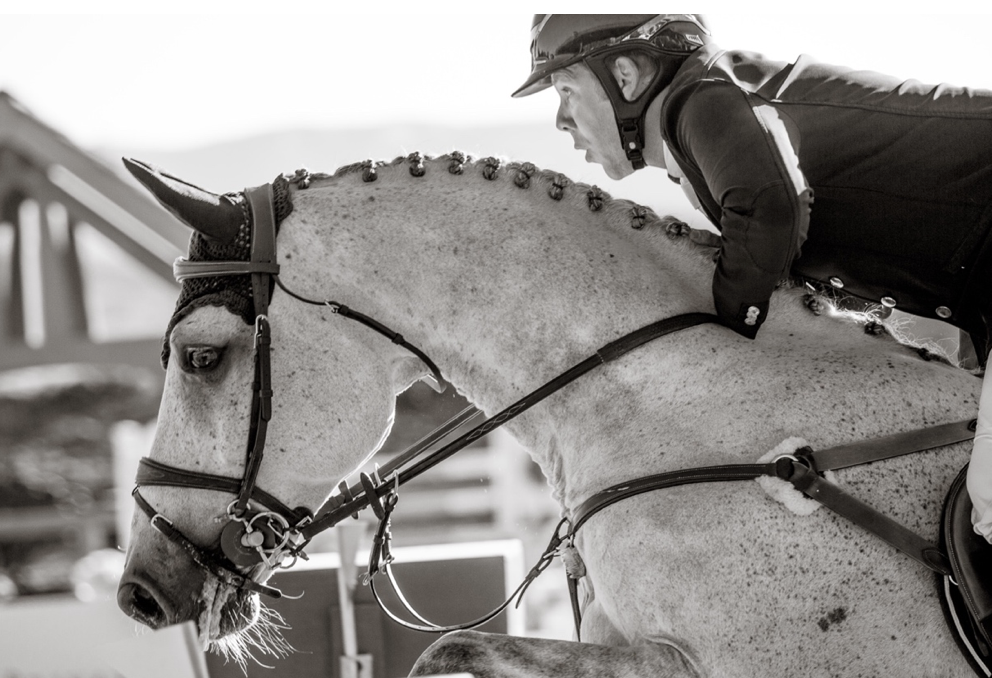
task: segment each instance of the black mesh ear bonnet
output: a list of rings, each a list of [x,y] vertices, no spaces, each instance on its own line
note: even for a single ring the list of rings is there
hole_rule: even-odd
[[[167,368],[170,352],[169,340],[174,326],[195,309],[205,306],[222,306],[248,324],[254,324],[255,316],[250,275],[231,275],[190,278],[183,280],[179,297],[164,336],[162,355],[162,365]],[[242,209],[244,219],[235,238],[229,242],[221,242],[194,231],[189,240],[187,259],[192,262],[201,261],[250,261],[252,227],[248,203],[243,193],[230,193],[222,196]],[[288,179],[281,175],[272,183],[277,233],[279,225],[292,211]],[[270,283],[270,299],[275,287],[273,279]]]

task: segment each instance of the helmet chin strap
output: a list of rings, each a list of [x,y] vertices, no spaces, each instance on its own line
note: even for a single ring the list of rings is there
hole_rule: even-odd
[[[644,129],[647,110],[651,103],[671,81],[678,64],[668,64],[664,58],[649,86],[634,100],[628,102],[607,63],[610,53],[601,53],[584,58],[584,62],[598,78],[611,102],[615,115],[622,147],[634,170],[639,170],[646,166],[643,154],[645,139]]]

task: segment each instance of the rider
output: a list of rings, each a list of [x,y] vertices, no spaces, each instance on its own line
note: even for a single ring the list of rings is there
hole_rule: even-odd
[[[621,179],[646,165],[665,169],[720,232],[720,250],[712,285],[715,307],[722,324],[753,340],[768,314],[769,298],[779,282],[792,276],[826,289],[839,288],[869,302],[950,323],[970,334],[983,367],[990,348],[992,242],[992,91],[930,85],[819,63],[804,54],[792,63],[772,61],[755,52],[721,50],[697,15],[536,15],[532,27],[532,73],[513,96],[526,96],[553,86],[561,97],[555,127],[570,134],[589,162],[600,164],[610,178]],[[984,382],[968,479],[976,531],[992,543],[992,381]]]

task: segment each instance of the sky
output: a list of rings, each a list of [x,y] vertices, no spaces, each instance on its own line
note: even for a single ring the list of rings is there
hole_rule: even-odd
[[[374,14],[328,12],[331,1],[280,3],[172,0],[167,11],[133,9],[146,4],[111,0],[44,3],[44,14],[23,13],[24,2],[0,1],[0,86],[37,116],[85,148],[138,148],[179,150],[264,132],[296,128],[355,128],[401,121],[458,126],[546,121],[551,131],[558,98],[550,90],[521,100],[509,97],[528,75],[530,11],[523,4],[499,3],[499,13],[465,12],[466,3],[368,4],[382,9]],[[900,15],[872,10],[872,3],[834,0],[831,13],[795,13],[795,8],[809,3],[756,4],[755,13],[740,13],[740,3],[711,3],[705,13],[715,40],[722,47],[757,51],[787,62],[804,52],[824,61],[925,81],[992,88],[992,7],[987,0],[943,2],[944,14],[914,10],[911,3],[900,3]],[[417,7],[420,13],[389,9]]]

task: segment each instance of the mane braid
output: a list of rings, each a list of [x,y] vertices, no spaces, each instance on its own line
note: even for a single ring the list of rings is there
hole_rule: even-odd
[[[538,168],[532,163],[524,161],[511,161],[495,156],[479,158],[457,150],[441,155],[429,155],[416,151],[404,156],[397,156],[390,161],[369,159],[341,166],[331,174],[314,173],[310,177],[315,180],[346,177],[360,172],[364,182],[377,181],[379,169],[406,165],[414,177],[423,176],[428,171],[441,171],[442,167],[450,174],[459,175],[469,172],[477,172],[492,182],[510,176],[517,187],[525,190],[536,186],[548,195],[551,200],[558,202],[568,199],[574,202],[584,200],[588,209],[595,212],[602,211],[609,221],[638,230],[660,230],[671,240],[681,241],[710,258],[713,252],[712,243],[705,238],[683,237],[702,230],[691,228],[683,221],[671,215],[660,216],[651,208],[626,199],[615,198],[597,186],[575,181],[556,171]]]
[[[407,165],[413,177],[423,176],[428,171],[440,171],[445,167],[449,174],[459,175],[475,171],[492,183],[509,178],[521,190],[537,189],[545,192],[550,200],[557,202],[568,201],[577,209],[585,208],[600,213],[614,226],[644,230],[652,234],[663,233],[671,244],[712,261],[719,251],[719,236],[705,229],[695,229],[671,214],[661,217],[650,208],[622,198],[615,198],[597,186],[573,181],[563,174],[538,167],[527,161],[510,161],[494,156],[476,158],[457,150],[443,155],[432,156],[416,152],[395,158],[390,162],[369,160],[344,166],[335,171],[333,177],[342,177],[361,171],[364,181],[376,181],[378,168]],[[831,315],[842,315],[864,327],[867,334],[889,334],[899,342],[918,350],[924,359],[947,359],[948,351],[939,346],[927,345],[923,347],[874,313],[835,313]],[[805,296],[804,304],[817,316],[821,302],[834,306],[831,300],[819,294]],[[787,289],[799,284],[793,281],[784,281],[779,290]]]

